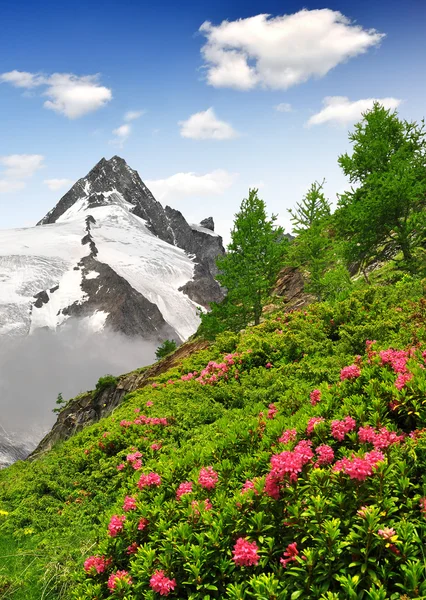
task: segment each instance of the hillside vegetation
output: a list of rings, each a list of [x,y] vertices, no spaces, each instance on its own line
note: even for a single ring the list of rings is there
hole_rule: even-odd
[[[128,395],[115,413],[67,440],[35,463],[19,462],[0,473],[0,598],[99,600],[103,599],[172,598],[203,600],[216,598],[243,599],[405,599],[426,597],[426,567],[424,545],[426,529],[426,342],[424,284],[416,277],[406,276],[392,285],[372,285],[352,291],[346,300],[313,304],[305,312],[273,313],[262,323],[238,333],[221,333],[208,349],[198,352],[142,389]]]

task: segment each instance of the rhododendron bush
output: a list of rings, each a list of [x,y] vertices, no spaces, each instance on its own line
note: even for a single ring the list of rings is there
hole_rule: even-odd
[[[317,304],[302,312],[273,315],[262,324],[239,335],[222,336],[215,345],[192,356],[126,398],[113,414],[63,443],[37,462],[17,464],[0,474],[0,503],[1,535],[7,535],[36,556],[39,572],[33,571],[21,598],[40,600],[48,571],[52,577],[50,597],[80,600],[126,599],[230,599],[387,600],[426,597],[426,571],[424,548],[426,533],[426,361],[425,304],[411,288],[355,292],[348,300],[334,305]],[[31,562],[25,554],[18,559],[21,573]]]

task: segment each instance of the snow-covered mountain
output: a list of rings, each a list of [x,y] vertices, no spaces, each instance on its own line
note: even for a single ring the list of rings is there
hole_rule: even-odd
[[[130,336],[138,336],[159,341],[168,337],[181,342],[196,331],[199,321],[199,308],[208,306],[209,302],[220,300],[222,293],[215,279],[215,258],[224,252],[221,239],[214,231],[212,219],[207,219],[198,225],[189,225],[180,212],[169,207],[163,208],[141,180],[137,172],[131,169],[122,158],[115,156],[109,160],[103,159],[65,194],[56,205],[35,227],[0,231],[0,345],[8,336],[31,335],[36,329],[45,327],[55,330],[72,317],[83,318],[94,332],[106,327]]]

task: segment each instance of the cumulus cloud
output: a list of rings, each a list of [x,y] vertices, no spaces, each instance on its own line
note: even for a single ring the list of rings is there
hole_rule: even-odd
[[[14,155],[0,156],[0,167],[3,167],[0,180],[0,193],[8,193],[17,191],[25,187],[25,180],[30,178],[34,175],[36,171],[43,167],[44,156],[36,154],[16,154]]]
[[[238,173],[230,173],[225,170],[218,169],[203,175],[192,172],[182,173],[177,173],[165,179],[151,180],[146,181],[147,186],[151,189],[155,197],[162,201],[170,197],[172,198],[190,196],[220,195],[227,189],[232,186],[238,177]]]
[[[292,112],[293,109],[292,108],[291,104],[287,103],[281,103],[275,106],[275,110],[279,112]]]
[[[33,154],[13,154],[15,155],[1,156],[0,159],[0,163],[5,168],[4,175],[7,178],[20,180],[32,177],[36,171],[42,168],[44,159],[43,155]]]
[[[63,179],[58,178],[54,178],[52,179],[48,179],[44,180],[44,184],[52,191],[56,191],[67,186],[71,185],[72,181],[70,179],[62,178]]]
[[[208,21],[202,24],[199,30],[208,40],[201,50],[205,63],[208,84],[217,87],[227,87],[243,90],[248,90],[258,87],[277,89],[285,89],[304,82],[314,77],[322,77],[339,64],[366,51],[370,48],[379,44],[385,35],[373,29],[366,29],[353,23],[340,12],[328,9],[310,10],[305,9],[293,14],[274,17],[264,14],[234,21],[224,21],[217,26]]]
[[[379,103],[387,109],[396,109],[402,101],[393,97],[383,98],[372,98],[362,99],[355,101],[350,101],[348,97],[340,96],[324,97],[322,110],[312,116],[307,122],[307,126],[318,125],[326,123],[331,123],[341,125],[347,125],[358,120],[364,112],[372,108],[375,102]]]
[[[71,73],[56,73],[49,75],[45,75],[14,70],[0,75],[0,82],[8,83],[16,87],[30,89],[41,86],[45,88],[42,95],[50,98],[44,102],[44,107],[72,119],[78,118],[84,115],[97,110],[102,107],[112,99],[112,91],[99,83],[99,75],[78,76]]]
[[[124,120],[128,122],[131,121],[139,119],[145,112],[144,110],[141,110],[137,111],[130,111],[126,112],[124,116]]]
[[[178,122],[181,128],[180,133],[182,137],[201,140],[202,139],[210,139],[221,140],[230,139],[239,135],[228,122],[222,121],[217,118],[213,108],[211,107],[204,111],[199,112],[190,116],[187,120]]]
[[[46,78],[40,74],[13,70],[13,71],[0,74],[0,83],[8,83],[14,86],[14,87],[18,87],[30,89],[41,85],[46,82]]]

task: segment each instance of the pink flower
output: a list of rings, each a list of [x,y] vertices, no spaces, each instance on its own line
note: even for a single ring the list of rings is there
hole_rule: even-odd
[[[158,443],[154,443],[150,446],[153,451],[157,451],[161,449],[162,447],[162,443],[160,442],[156,442]]]
[[[132,581],[131,577],[127,571],[123,570],[119,570],[114,573],[111,574],[108,580],[107,585],[109,590],[111,591],[115,590],[118,581],[124,581],[128,586],[132,585]]]
[[[339,421],[340,420],[335,420],[331,422],[331,436],[338,440],[342,441],[347,433],[355,429],[356,425],[355,421],[352,417],[348,416],[343,420]]]
[[[234,545],[232,561],[233,560],[237,566],[253,566],[257,565],[260,559],[258,553],[258,549],[257,545],[255,541],[250,542],[245,538],[239,537]]]
[[[142,490],[143,488],[148,487],[157,486],[161,485],[161,478],[157,473],[153,472],[152,472],[148,474],[149,475],[143,474],[141,475],[139,480],[137,484],[138,488]]]
[[[138,524],[138,530],[142,531],[143,530],[146,528],[149,522],[146,518],[141,518]]]
[[[357,511],[357,515],[362,518],[366,518],[367,514],[368,516],[369,510],[370,510],[368,506],[363,506]]]
[[[91,575],[103,573],[106,569],[110,563],[110,559],[106,559],[102,556],[90,556],[85,560],[84,565],[84,569],[87,573]]]
[[[142,465],[142,461],[139,459],[137,460],[136,460],[132,463],[132,467],[134,470],[138,470],[141,469]]]
[[[126,460],[131,463],[142,457],[142,453],[138,452],[140,451],[136,451],[133,453],[131,453],[126,456]]]
[[[382,452],[375,450],[365,454],[363,458],[353,456],[350,458],[344,458],[336,462],[332,469],[335,472],[343,471],[346,474],[352,479],[363,481],[369,476],[373,475],[373,472],[380,462],[384,461],[385,458]]]
[[[389,364],[395,373],[404,373],[406,370],[406,365],[410,354],[406,351],[401,351],[390,349],[379,352],[381,360],[381,365]]]
[[[126,518],[127,517],[123,516],[113,515],[110,520],[110,522],[108,526],[108,532],[111,537],[116,537],[123,529]]]
[[[209,499],[208,498],[203,501],[205,502],[201,502],[197,500],[192,501],[191,506],[193,510],[196,515],[200,515],[200,510],[210,511],[213,507]]]
[[[358,365],[353,364],[343,368],[340,373],[340,380],[342,381],[348,379],[352,380],[357,378],[361,375],[361,371]]]
[[[396,535],[396,533],[395,529],[386,527],[383,529],[378,530],[378,535],[384,539],[386,540],[390,540],[392,537]]]
[[[136,553],[138,549],[138,545],[137,542],[133,542],[132,544],[127,547],[126,553],[129,555]]]
[[[167,596],[170,592],[174,590],[177,584],[175,579],[171,579],[166,577],[163,570],[156,570],[150,579],[150,587],[156,592],[163,596]]]
[[[293,562],[297,560],[296,558],[299,554],[299,552],[297,548],[297,544],[298,543],[294,542],[287,546],[287,548],[283,555],[283,556],[280,560],[280,562],[283,566],[285,568],[287,567],[288,563]]]
[[[413,374],[409,372],[404,372],[406,373],[399,373],[399,374],[395,382],[395,387],[399,390],[401,390],[405,385],[407,383],[413,378]]]
[[[119,471],[122,471],[125,467],[126,466],[122,463],[118,465],[117,465],[116,469]]]
[[[280,486],[279,488],[280,479],[272,472],[266,475],[265,481],[264,492],[270,497],[276,500],[278,500],[280,496]]]
[[[203,488],[208,489],[212,489],[215,487],[218,480],[218,475],[210,465],[206,468],[202,468],[199,475],[198,482]]]
[[[153,406],[153,402],[151,401],[147,401],[146,404],[147,407]]]
[[[426,516],[426,497],[422,497],[424,498],[421,498],[419,503],[421,512],[422,512],[423,516]]]
[[[246,480],[241,490],[241,493],[244,494],[248,492],[249,490],[253,490],[254,494],[257,495],[258,495],[258,491],[256,490],[254,482],[250,480]]]
[[[269,362],[267,363],[266,363],[265,367],[268,369],[272,368],[273,365]]]
[[[183,495],[190,494],[192,491],[192,486],[193,486],[192,482],[184,482],[179,485],[179,486],[176,492],[176,498],[179,500]]]
[[[311,417],[308,422],[306,431],[308,435],[311,435],[314,431],[315,426],[320,423],[324,422],[324,418],[322,417]]]
[[[301,440],[295,447],[293,452],[298,455],[301,459],[303,465],[307,464],[313,457],[314,455],[311,448],[312,444],[311,440]]]
[[[315,451],[318,456],[317,465],[321,466],[329,464],[334,460],[334,453],[333,449],[329,446],[324,444],[317,447]]]
[[[123,506],[123,510],[126,512],[128,512],[137,508],[136,505],[136,501],[133,497],[127,496],[126,495],[125,500]]]
[[[275,405],[276,404],[271,403],[270,405],[269,403],[269,409],[267,414],[267,418],[270,419],[274,419],[276,414],[277,414],[278,410]]]
[[[321,391],[318,389],[314,389],[310,394],[310,402],[312,406],[314,406],[321,401]]]
[[[393,444],[398,444],[403,441],[405,435],[398,435],[394,432],[390,431],[385,427],[383,427],[377,432],[369,426],[365,427],[361,427],[358,432],[358,437],[361,443],[372,443],[376,449],[384,449],[388,447]]]
[[[285,431],[284,431],[281,436],[278,440],[279,443],[286,444],[290,442],[295,440],[297,436],[297,431],[294,429],[289,429]]]
[[[134,423],[131,421],[125,420],[121,420],[123,421],[120,421],[120,426],[125,428],[129,427]]]

